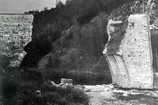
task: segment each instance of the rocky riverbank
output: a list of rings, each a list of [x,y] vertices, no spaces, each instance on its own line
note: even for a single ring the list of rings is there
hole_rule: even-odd
[[[89,105],[158,105],[158,90],[142,90],[132,89],[130,90],[126,89],[122,89],[116,88],[112,85],[111,84],[109,85],[86,85],[84,86],[84,90],[88,95],[90,98],[90,100]]]

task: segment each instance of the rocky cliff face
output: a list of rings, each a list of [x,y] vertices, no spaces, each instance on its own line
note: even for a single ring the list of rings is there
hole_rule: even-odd
[[[60,5],[55,9],[43,11],[39,13],[35,13],[35,18],[33,24],[34,28],[33,29],[33,33],[32,42],[25,47],[25,51],[28,53],[23,60],[21,67],[35,67],[39,69],[43,72],[46,71],[50,78],[54,79],[66,76],[74,79],[79,78],[77,81],[81,81],[81,76],[87,77],[82,81],[90,79],[92,82],[93,80],[89,77],[95,77],[94,81],[100,79],[99,81],[111,80],[111,77],[105,75],[110,75],[108,67],[106,61],[103,57],[102,53],[104,46],[107,41],[108,37],[106,32],[106,28],[108,19],[110,19],[126,21],[128,16],[133,13],[142,13],[148,10],[143,8],[147,5],[147,0],[144,2],[141,0],[108,0],[107,1],[103,0],[88,0],[86,3],[82,0],[72,0],[72,2],[69,2],[66,6]]]
[[[107,38],[107,36],[105,32],[106,21],[105,20],[107,16],[103,13],[100,14],[100,15],[96,17],[89,23],[81,26],[76,24],[77,25],[74,25],[70,28],[62,32],[62,34],[61,38],[54,42],[53,45],[53,51],[52,51],[43,58],[40,61],[38,65],[39,69],[47,69],[51,68],[60,71],[68,73],[70,75],[80,75],[78,76],[84,75],[88,77],[82,79],[88,80],[87,79],[93,83],[98,79],[101,82],[105,81],[109,82],[111,78],[107,75],[110,75],[106,61],[102,55],[102,51],[106,42]],[[76,79],[78,83],[81,80],[77,79]],[[72,76],[68,77],[71,78],[71,77]]]
[[[63,77],[67,77],[75,79],[79,82],[83,81],[83,83],[86,82],[96,83],[98,81],[103,83],[111,81],[110,75],[106,61],[103,57],[102,52],[103,49],[108,37],[106,33],[106,26],[108,18],[108,14],[115,8],[121,5],[128,0],[97,0],[99,1],[93,0],[89,0],[85,3],[84,0],[72,0],[65,5],[59,4],[56,9],[48,10],[37,13],[34,14],[33,31],[32,42],[28,44],[25,48],[27,54],[23,60],[21,67],[34,67],[40,69],[45,69],[41,72],[47,71],[49,72],[45,73],[50,75],[48,76],[54,80]]]

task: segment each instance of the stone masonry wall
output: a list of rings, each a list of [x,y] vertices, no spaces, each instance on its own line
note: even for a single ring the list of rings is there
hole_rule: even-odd
[[[10,63],[11,66],[16,66],[20,64],[19,60],[21,60],[25,53],[23,50],[24,46],[30,41],[31,41],[32,30],[32,26],[33,16],[31,15],[0,15],[0,42],[1,46],[0,47],[0,54],[9,57],[11,59],[12,59]]]
[[[149,18],[147,15],[143,14],[138,14],[134,15],[131,15],[128,20],[128,26],[127,31],[125,35],[125,38],[123,39],[121,49],[123,53],[122,55],[124,59],[125,63],[127,67],[130,79],[130,83],[131,87],[142,88],[152,88],[153,82],[153,77],[152,58],[152,53],[150,33],[149,24]]]
[[[153,87],[153,76],[152,57],[152,53],[151,42],[149,24],[149,18],[147,15],[143,14],[135,14],[128,17],[128,25],[126,30],[126,34],[122,33],[122,35],[115,30],[113,32],[109,33],[111,37],[112,36],[121,36],[119,40],[117,40],[118,38],[116,37],[112,37],[119,42],[120,40],[119,44],[115,44],[116,41],[107,44],[104,53],[105,54],[110,66],[113,82],[121,87],[128,88],[135,88],[148,89],[152,89]],[[115,24],[116,30],[118,26],[121,27],[121,24],[115,22],[113,26],[114,26]],[[110,49],[115,49],[111,53]]]

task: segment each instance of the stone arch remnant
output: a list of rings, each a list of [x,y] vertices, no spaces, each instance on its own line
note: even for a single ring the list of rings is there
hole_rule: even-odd
[[[128,20],[127,25],[125,25],[126,23],[120,21],[116,21],[110,20],[107,26],[107,30],[109,37],[110,35],[108,42],[105,46],[103,53],[108,61],[112,77],[112,79],[113,83],[118,85],[119,87],[128,88],[132,88],[149,89],[158,88],[158,87],[154,86],[154,73],[152,63],[153,65],[152,47],[151,42],[151,38],[149,24],[149,16],[145,14],[136,14],[128,16]]]

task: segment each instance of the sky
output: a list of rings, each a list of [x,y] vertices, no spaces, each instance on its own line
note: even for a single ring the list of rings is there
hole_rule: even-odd
[[[55,1],[57,0],[0,0],[0,13],[22,13],[29,10],[38,9],[40,10],[44,8],[45,7],[51,8],[56,6],[54,5],[56,4]]]

